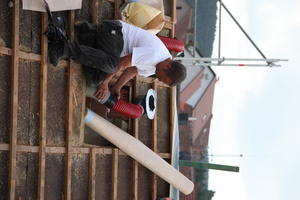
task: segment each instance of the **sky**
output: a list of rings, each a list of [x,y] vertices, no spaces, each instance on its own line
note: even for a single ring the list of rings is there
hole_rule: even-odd
[[[222,0],[226,6],[267,58],[280,59],[289,59],[276,63],[282,67],[212,67],[219,80],[216,84],[215,89],[213,111],[209,143],[210,163],[238,166],[240,169],[240,173],[213,170],[209,170],[209,189],[216,192],[212,200],[300,200],[300,171],[300,88],[300,34],[300,0]],[[230,58],[263,58],[256,50],[228,15],[224,9],[222,9],[221,57]],[[217,57],[218,43],[218,36],[215,40],[213,57]]]

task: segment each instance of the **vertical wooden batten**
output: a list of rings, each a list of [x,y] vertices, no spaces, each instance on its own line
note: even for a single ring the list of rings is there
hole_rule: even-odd
[[[96,155],[95,148],[90,148],[90,158],[89,175],[89,193],[90,191],[89,198],[91,200],[95,200],[96,196],[95,188],[96,182],[95,175],[96,177]]]
[[[117,193],[118,179],[118,168],[119,162],[118,158],[119,154],[119,150],[116,148],[114,148],[112,152],[112,185],[111,200],[117,200],[118,198],[117,199],[118,195]]]
[[[68,64],[68,88],[67,109],[67,124],[66,129],[67,127],[66,134],[66,170],[65,183],[66,181],[65,188],[65,198],[68,200],[72,199],[71,198],[71,191],[72,171],[72,146],[73,118],[73,92],[72,81],[74,74],[73,64],[74,62],[73,60],[69,59]],[[74,41],[74,18],[75,14],[73,10],[67,12],[69,12],[69,22],[68,20],[69,26],[69,39],[70,41]]]
[[[47,76],[48,72],[47,57],[47,47],[48,49],[47,37],[44,33],[46,32],[47,28],[47,22],[48,18],[47,13],[41,13],[42,17],[41,26],[42,26],[41,33],[41,65],[40,88],[40,126],[39,133],[40,137],[39,142],[39,163],[38,186],[38,199],[44,200],[42,199],[46,198],[44,197],[45,189],[45,174],[46,152],[46,120],[47,98]]]
[[[20,0],[14,0],[13,3],[14,3],[12,15],[13,15],[12,20],[12,60],[11,95],[11,102],[10,125],[10,149],[9,172],[9,199],[15,199],[16,181],[16,173],[17,151],[17,136],[18,108],[18,104],[19,96],[18,98],[19,72],[19,37],[20,33],[19,29],[20,17]]]
[[[133,200],[137,200],[138,198],[138,162],[135,160],[133,160],[133,172],[132,176],[133,176],[132,194],[132,198]],[[137,138],[139,137],[138,130],[138,118],[134,118],[133,121],[133,135],[136,139]],[[134,79],[134,89],[133,94],[134,98],[137,97],[138,93],[139,80],[136,76]]]
[[[157,115],[155,111],[154,119],[152,121],[152,149],[155,153],[159,152],[157,150],[157,119]],[[152,200],[156,200],[157,196],[157,175],[154,173],[152,173]],[[152,84],[153,89],[156,93],[157,95],[157,83],[155,80]],[[158,106],[156,105],[155,105],[156,107]]]
[[[92,6],[93,4],[92,9],[92,22],[93,24],[97,24],[98,26],[99,22],[99,16],[98,18],[99,14],[99,8],[98,10],[99,2],[98,0],[97,0],[92,0]]]

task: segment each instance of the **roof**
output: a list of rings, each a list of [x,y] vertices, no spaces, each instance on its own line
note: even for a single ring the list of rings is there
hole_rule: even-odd
[[[192,8],[185,0],[179,0],[181,1],[177,1],[177,10],[178,8],[177,15],[177,19],[176,30],[175,34],[177,38],[184,42],[184,44],[187,44],[189,39],[188,38],[191,33],[192,35],[191,27],[191,18],[193,9]]]
[[[3,10],[0,17],[2,21],[6,26],[6,30],[0,32],[1,43],[0,50],[0,64],[2,72],[0,76],[0,91],[1,95],[0,108],[0,194],[6,199],[24,198],[55,199],[117,199],[121,197],[125,199],[144,199],[169,196],[170,192],[170,185],[112,145],[97,146],[84,143],[85,130],[83,121],[86,104],[85,91],[85,81],[80,65],[68,60],[62,60],[57,68],[49,68],[47,64],[47,39],[44,34],[47,26],[47,14],[19,9],[21,1],[15,0],[13,9],[7,6],[7,2],[1,1],[0,6]],[[158,95],[158,102],[165,102],[157,105],[158,112],[155,119],[151,121],[145,115],[138,119],[127,119],[128,127],[128,133],[137,138],[168,162],[172,162],[171,138],[174,133],[174,98],[170,98],[174,92],[175,88],[170,88],[148,78],[138,77],[128,83],[124,89],[128,91],[127,97],[131,102],[136,97],[143,94],[150,88],[154,88]],[[82,1],[82,10],[57,12],[53,13],[54,18],[60,16],[65,20],[69,39],[77,40],[78,36],[73,27],[74,20],[83,18],[91,21],[109,19],[114,19],[115,4],[105,0],[93,1]]]

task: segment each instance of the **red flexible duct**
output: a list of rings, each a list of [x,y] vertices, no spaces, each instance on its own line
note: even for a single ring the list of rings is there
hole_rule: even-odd
[[[177,53],[182,52],[184,49],[184,44],[181,40],[167,37],[161,36],[157,36],[165,45],[167,48],[167,49],[175,51]]]
[[[86,96],[87,96],[91,98],[96,99],[99,103],[103,104],[110,109],[115,110],[115,111],[125,115],[132,118],[137,118],[141,117],[144,113],[144,108],[142,105],[138,104],[133,104],[128,102],[121,99],[117,99],[117,97],[113,95],[109,92],[106,94],[105,98],[101,100],[97,99],[94,95],[97,89],[96,87],[87,86],[86,91]]]
[[[144,113],[144,108],[139,104],[132,104],[128,102],[121,99],[119,99],[111,109],[116,111],[120,113],[130,117],[133,118],[137,118],[141,117]]]

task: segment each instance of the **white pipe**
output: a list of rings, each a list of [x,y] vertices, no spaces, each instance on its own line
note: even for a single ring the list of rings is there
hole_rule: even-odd
[[[86,87],[86,96],[90,98],[94,99],[100,103],[103,104],[107,101],[110,96],[110,95],[112,93],[108,92],[105,97],[101,100],[97,99],[94,95],[96,93],[97,89],[97,87],[93,87],[88,85]]]
[[[91,110],[87,109],[85,120],[85,124],[99,134],[108,140],[127,154],[133,158],[166,181],[175,187],[179,190],[186,195],[190,194],[193,190],[194,186],[193,182],[186,177],[159,156],[146,146],[140,141],[103,118],[98,115]]]

